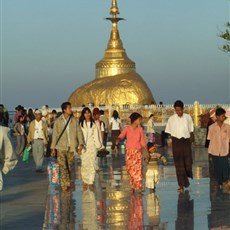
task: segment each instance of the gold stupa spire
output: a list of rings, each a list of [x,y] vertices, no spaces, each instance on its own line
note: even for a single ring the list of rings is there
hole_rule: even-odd
[[[86,105],[92,102],[95,106],[106,105],[110,106],[119,104],[121,106],[125,104],[155,104],[155,101],[149,88],[145,81],[142,78],[135,70],[135,63],[129,59],[123,46],[119,35],[118,26],[118,22],[125,19],[118,17],[119,13],[116,0],[112,0],[112,5],[110,9],[110,16],[107,20],[111,21],[112,25],[111,33],[105,53],[103,59],[96,64],[96,79],[89,82],[78,88],[70,95],[69,100],[73,106],[79,106]]]
[[[111,5],[110,13],[111,17],[105,18],[110,21],[111,21],[112,25],[112,27],[110,37],[103,59],[96,64],[96,77],[97,79],[126,73],[133,71],[135,71],[135,63],[129,59],[124,48],[123,47],[122,41],[121,41],[118,29],[118,22],[125,19],[118,17],[119,11],[116,0],[112,0],[112,7]]]

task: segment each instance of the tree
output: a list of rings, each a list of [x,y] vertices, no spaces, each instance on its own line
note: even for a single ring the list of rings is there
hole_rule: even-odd
[[[227,29],[218,36],[222,38],[225,40],[225,43],[221,49],[222,50],[225,52],[226,52],[230,53],[230,34],[228,28],[229,28],[230,30],[230,22],[227,22],[225,26],[227,27]]]

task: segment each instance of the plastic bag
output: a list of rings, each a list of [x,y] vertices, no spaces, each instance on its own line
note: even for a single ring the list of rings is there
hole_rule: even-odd
[[[59,185],[60,183],[60,167],[58,163],[57,164],[57,159],[53,157],[51,157],[48,163],[47,170],[49,182],[53,185]]]
[[[23,156],[22,161],[28,163],[29,162],[29,158],[30,152],[28,148],[26,147],[23,152]]]

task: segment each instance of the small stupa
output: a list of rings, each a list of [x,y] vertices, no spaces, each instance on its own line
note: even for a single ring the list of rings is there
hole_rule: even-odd
[[[125,19],[118,17],[119,12],[116,0],[112,0],[112,5],[110,11],[111,17],[105,18],[112,22],[112,28],[110,38],[103,58],[96,65],[96,79],[85,84],[74,91],[69,98],[72,105],[76,107],[93,103],[95,106],[104,105],[112,106],[110,105],[139,104],[155,104],[155,101],[149,88],[143,79],[136,71],[134,62],[128,58],[128,57],[121,41],[118,29],[118,22]]]

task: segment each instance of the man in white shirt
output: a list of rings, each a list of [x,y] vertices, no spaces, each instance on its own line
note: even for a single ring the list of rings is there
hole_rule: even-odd
[[[32,149],[33,157],[35,162],[36,168],[36,172],[42,172],[42,169],[44,157],[44,151],[46,146],[48,142],[48,127],[46,122],[42,121],[42,111],[38,109],[35,112],[35,120],[33,120],[30,124],[29,128],[29,132],[27,138],[28,145],[32,144]]]
[[[172,147],[174,162],[175,165],[178,184],[179,185],[178,192],[184,192],[184,187],[188,187],[190,184],[188,178],[193,178],[192,167],[192,163],[193,163],[192,159],[191,140],[193,136],[194,127],[192,119],[190,115],[184,113],[184,105],[182,101],[179,100],[174,103],[174,107],[176,114],[172,115],[169,119],[166,126],[165,132],[171,135],[172,141]]]

